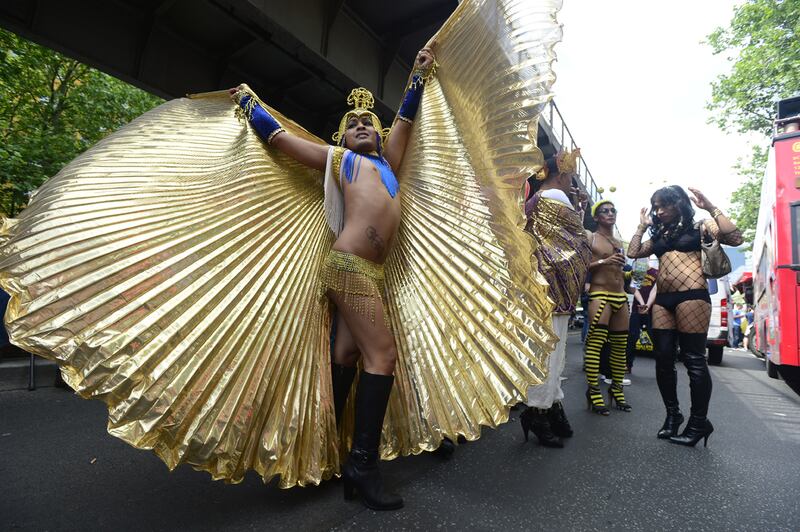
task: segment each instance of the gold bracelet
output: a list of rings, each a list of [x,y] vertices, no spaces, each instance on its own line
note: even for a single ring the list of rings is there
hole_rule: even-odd
[[[409,119],[399,114],[395,116],[397,119],[405,122],[411,125],[413,125],[413,120]]]
[[[281,127],[280,127],[274,131],[268,136],[267,140],[267,144],[271,145],[275,137],[280,133],[282,133],[286,131]]]
[[[718,208],[714,208],[710,213],[713,219],[715,219],[719,216],[723,215],[722,211]]]

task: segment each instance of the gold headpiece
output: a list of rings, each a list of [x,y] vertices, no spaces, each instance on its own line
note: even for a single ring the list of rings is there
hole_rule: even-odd
[[[377,115],[370,111],[374,106],[374,98],[371,92],[363,87],[353,89],[347,99],[347,104],[355,107],[351,110],[346,112],[342,118],[337,132],[333,134],[332,139],[338,144],[342,144],[348,120],[352,117],[360,117],[364,115],[369,115],[376,130],[379,134],[383,142],[389,133],[389,129],[383,129],[380,120]]]
[[[577,170],[577,161],[580,155],[580,148],[577,148],[572,151],[561,151],[556,154],[555,159],[557,169],[559,173],[575,173]],[[546,164],[535,174],[535,178],[540,181],[546,179],[549,175],[549,171]]]

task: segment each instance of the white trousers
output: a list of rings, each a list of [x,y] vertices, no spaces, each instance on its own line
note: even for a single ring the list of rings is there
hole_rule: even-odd
[[[553,328],[559,340],[555,350],[550,354],[548,366],[548,373],[545,381],[540,385],[528,387],[526,406],[537,408],[546,409],[551,407],[554,402],[562,400],[564,396],[561,386],[561,376],[565,367],[566,351],[566,343],[570,316],[566,314],[552,315],[552,322]]]

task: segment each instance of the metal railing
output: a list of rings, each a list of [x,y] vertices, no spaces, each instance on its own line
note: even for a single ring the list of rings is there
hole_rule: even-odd
[[[557,151],[565,148],[571,151],[578,147],[555,102],[551,99],[548,103],[544,111],[540,116],[540,127],[544,128],[550,141]],[[590,199],[591,204],[595,204],[602,198],[602,194],[587,165],[585,160],[582,155],[578,158],[577,170],[578,178],[580,182]],[[621,235],[618,226],[615,225],[614,231],[616,236],[620,239]]]
[[[555,102],[551,99],[548,103],[544,111],[541,116],[545,123],[542,125],[549,134],[550,139],[557,151],[562,149],[573,150],[578,147]],[[582,185],[589,196],[593,204],[603,197],[582,155],[578,160],[578,165],[577,172]]]

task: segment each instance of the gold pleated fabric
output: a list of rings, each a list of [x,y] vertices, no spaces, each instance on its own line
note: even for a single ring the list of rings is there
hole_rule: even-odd
[[[6,220],[0,231],[0,283],[12,296],[5,320],[13,343],[59,363],[67,383],[83,397],[101,399],[109,406],[108,432],[139,448],[152,449],[171,469],[184,462],[233,483],[252,468],[266,480],[279,474],[281,487],[319,483],[338,471],[341,449],[335,425],[330,378],[330,309],[317,298],[321,270],[333,240],[323,212],[322,176],[264,145],[250,129],[234,119],[234,105],[224,93],[167,102],[97,144],[44,184],[17,220]],[[561,2],[497,1],[463,2],[442,30],[438,40],[439,80],[428,84],[401,171],[403,221],[386,269],[387,310],[400,354],[380,452],[385,459],[436,448],[444,436],[478,438],[481,425],[495,426],[507,420],[509,407],[524,398],[527,386],[541,382],[555,338],[549,328],[551,305],[533,257],[533,240],[523,230],[522,183],[540,164],[535,147],[536,117],[552,82],[552,47],[561,35],[554,16]],[[321,142],[286,118],[274,113],[288,132]]]

